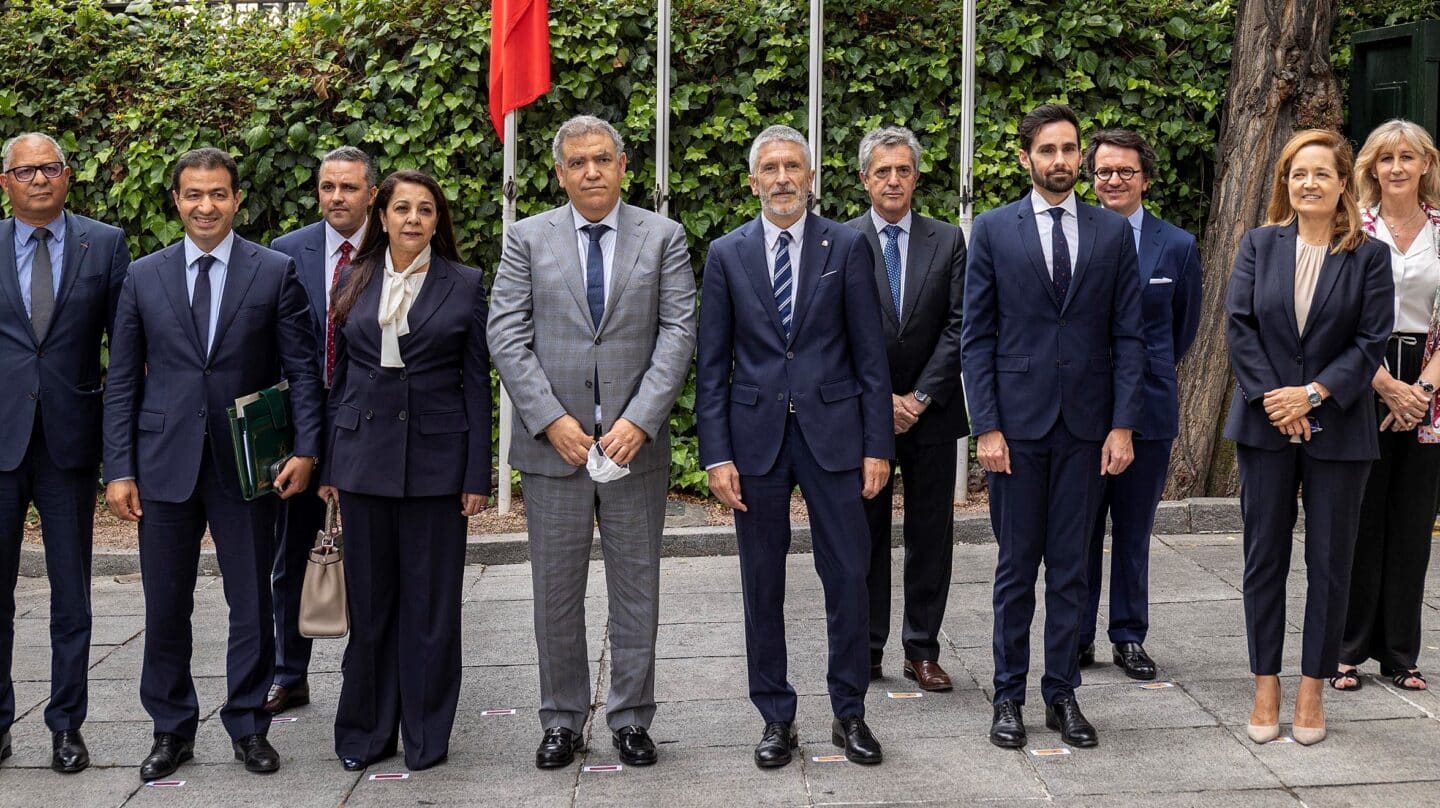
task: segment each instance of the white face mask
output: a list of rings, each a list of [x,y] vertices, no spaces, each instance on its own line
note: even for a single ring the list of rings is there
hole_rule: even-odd
[[[588,454],[586,468],[593,481],[600,483],[605,483],[621,479],[630,473],[628,466],[621,466],[617,464],[606,455],[597,440],[592,446]]]

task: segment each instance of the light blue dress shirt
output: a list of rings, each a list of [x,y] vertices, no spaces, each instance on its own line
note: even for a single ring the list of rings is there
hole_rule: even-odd
[[[1137,208],[1127,219],[1132,227],[1136,250],[1138,256],[1140,251],[1143,220],[1145,215],[1143,205]]]
[[[37,244],[31,237],[37,228],[15,219],[14,245],[21,296],[27,314],[31,314],[32,298],[31,292],[33,260]],[[58,301],[64,263],[64,242],[66,230],[66,218],[63,211],[60,216],[45,226],[51,235],[48,246],[51,264],[54,299]]]
[[[216,248],[207,254],[217,259],[209,270],[211,291],[210,304],[209,333],[205,337],[206,353],[211,350],[216,329],[235,236],[232,229]],[[187,235],[184,239],[184,248],[186,264],[187,298],[193,301],[195,287],[199,272],[197,266],[198,259],[207,253],[199,248]]]

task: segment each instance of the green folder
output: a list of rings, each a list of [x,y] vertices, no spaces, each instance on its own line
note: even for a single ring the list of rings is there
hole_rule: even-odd
[[[294,437],[288,381],[282,381],[276,385],[236,399],[234,407],[226,410],[228,418],[242,495],[247,500],[253,500],[273,491],[275,478],[293,455]]]

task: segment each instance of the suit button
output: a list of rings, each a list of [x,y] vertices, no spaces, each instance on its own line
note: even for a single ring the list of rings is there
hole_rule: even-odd
[[[204,375],[207,376],[212,376],[214,371],[210,368],[206,368],[204,371]]]
[[[1058,323],[1060,327],[1064,327],[1067,325],[1067,321],[1064,319],[1060,319]]]
[[[406,421],[408,417],[407,411],[401,410],[398,414],[398,419],[401,421]]]
[[[1297,355],[1293,358],[1296,364],[1303,364],[1303,355]]]
[[[369,379],[373,379],[376,378],[376,372],[372,370],[373,371],[370,371],[368,375]]]
[[[206,411],[202,409],[197,412],[197,417],[199,417],[204,418],[206,415]]]
[[[794,358],[794,353],[792,352],[787,352],[786,355],[787,360],[793,360]]]
[[[407,380],[408,378],[407,372],[404,370],[402,370],[399,375],[400,380],[403,381]]]
[[[594,341],[595,346],[596,345],[600,345],[602,344],[602,340],[601,338],[597,336]]]
[[[373,410],[366,410],[364,417],[368,421],[373,419],[374,415]]]
[[[592,381],[590,380],[586,380],[584,384],[585,384],[586,389],[591,389],[592,387]]]
[[[33,392],[26,394],[30,400],[37,400],[38,398],[37,394]]]
[[[37,353],[37,357],[42,358],[46,355],[44,350],[39,350]]]
[[[777,401],[784,401],[785,398],[783,393],[778,393],[777,396]]]

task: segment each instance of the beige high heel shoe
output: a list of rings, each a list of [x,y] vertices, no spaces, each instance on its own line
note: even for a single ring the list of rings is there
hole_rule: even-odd
[[[1292,737],[1297,743],[1308,746],[1316,744],[1324,740],[1327,735],[1327,730],[1323,722],[1323,706],[1322,707],[1322,725],[1318,727],[1307,727],[1292,723]],[[1297,693],[1296,718],[1300,715],[1300,701],[1312,695],[1316,700],[1316,705],[1323,705],[1323,684],[1320,680],[1309,677],[1302,677],[1300,689]]]
[[[1282,694],[1277,692],[1276,701],[1276,723],[1272,724],[1259,725],[1247,722],[1246,729],[1247,735],[1254,744],[1264,744],[1274,740],[1280,735],[1280,727],[1278,721],[1278,715]],[[1278,676],[1276,682],[1276,689],[1279,690]],[[1259,681],[1257,676],[1257,698]]]
[[[1324,740],[1327,735],[1327,730],[1324,726],[1316,728],[1292,725],[1292,737],[1297,743],[1308,746],[1316,744]]]

